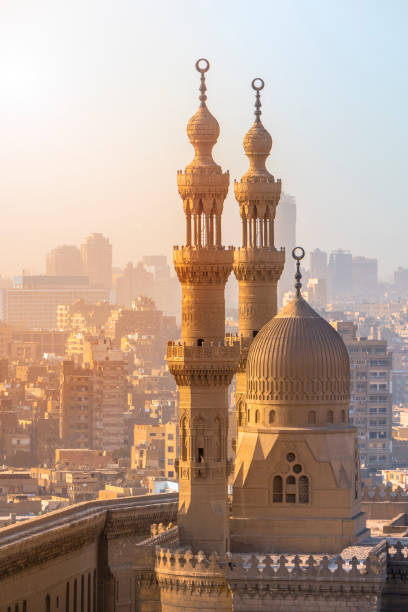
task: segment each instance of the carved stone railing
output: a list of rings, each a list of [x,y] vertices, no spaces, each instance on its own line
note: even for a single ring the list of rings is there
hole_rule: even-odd
[[[168,361],[178,361],[182,362],[186,361],[195,362],[218,362],[225,363],[229,361],[236,363],[240,355],[240,351],[239,342],[228,338],[227,343],[204,343],[200,346],[195,345],[191,346],[183,343],[167,342],[167,350],[166,357]]]
[[[371,489],[364,487],[363,492],[362,499],[363,501],[378,502],[390,501],[391,502],[408,502],[408,492],[399,487],[394,491],[389,487],[384,487],[376,486]]]
[[[157,533],[139,543],[138,542],[138,546],[161,546],[165,545],[170,546],[177,546],[179,543],[179,531],[178,526],[171,524],[172,526]]]

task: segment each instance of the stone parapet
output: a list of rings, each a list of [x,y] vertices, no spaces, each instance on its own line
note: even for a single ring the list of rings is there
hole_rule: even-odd
[[[171,372],[175,378],[178,385],[197,384],[207,385],[217,384],[230,384],[231,380],[237,369],[240,357],[240,348],[238,342],[222,343],[204,343],[200,346],[190,346],[183,343],[168,342],[167,347],[166,358]]]
[[[231,246],[227,248],[221,247],[174,246],[173,253],[173,260],[176,272],[181,283],[189,283],[209,285],[218,284],[224,286],[232,269],[234,258],[234,247]]]
[[[338,555],[333,557],[312,555],[306,556],[262,555],[242,556],[227,554],[222,560],[216,553],[206,556],[201,552],[195,555],[189,550],[158,549],[156,555],[156,573],[161,591],[175,593],[195,595],[195,605],[209,594],[224,595],[224,599],[220,599],[220,605],[224,600],[226,590],[232,594],[232,610],[265,610],[265,599],[273,600],[275,605],[285,602],[287,607],[281,609],[296,610],[296,606],[314,602],[314,610],[338,610],[334,606],[353,601],[354,606],[359,601],[359,608],[344,608],[346,609],[377,610],[387,571],[387,554],[385,542],[381,542],[376,548],[372,548],[365,558],[359,560],[356,556],[346,559]],[[171,606],[164,610],[174,610]]]
[[[267,175],[254,175],[244,176],[241,181],[234,180],[234,188],[235,198],[244,209],[248,209],[248,205],[255,204],[259,205],[263,203],[272,205],[275,208],[278,204],[281,193],[281,179],[275,180],[273,176],[269,174]],[[245,210],[246,215],[249,210]]]

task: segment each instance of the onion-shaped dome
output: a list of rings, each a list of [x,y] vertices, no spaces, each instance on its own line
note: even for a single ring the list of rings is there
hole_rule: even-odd
[[[301,405],[315,403],[325,404],[349,401],[350,383],[350,367],[348,353],[343,341],[331,325],[316,313],[300,294],[263,327],[252,342],[247,359],[247,401],[265,401],[280,404]]]
[[[251,157],[259,155],[264,156],[268,156],[271,150],[273,142],[270,133],[265,128],[260,120],[255,122],[244,137],[243,144],[245,153],[251,160]]]
[[[187,127],[187,131],[188,137],[195,150],[195,158],[190,165],[216,165],[212,157],[212,149],[218,140],[220,129],[218,122],[214,116],[210,112],[205,104],[202,104],[194,115],[189,121]]]

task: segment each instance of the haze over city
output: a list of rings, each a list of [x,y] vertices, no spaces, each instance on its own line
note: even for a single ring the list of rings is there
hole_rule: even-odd
[[[297,198],[297,239],[307,249],[349,248],[354,254],[378,258],[381,278],[388,277],[398,265],[406,265],[406,203],[407,79],[406,2],[387,3],[359,1],[219,2],[77,1],[64,2],[3,0],[0,7],[0,196],[2,207],[0,274],[12,276],[24,268],[42,274],[45,254],[58,244],[78,244],[92,231],[102,232],[112,240],[115,266],[138,260],[144,254],[164,252],[169,256],[173,243],[182,242],[184,224],[174,173],[191,161],[193,152],[185,134],[185,124],[196,108],[198,89],[193,63],[197,57],[207,56],[213,65],[208,76],[208,105],[222,129],[214,157],[236,179],[248,168],[242,149],[242,138],[253,115],[251,81],[256,76],[264,77],[263,116],[275,142],[267,168],[283,181],[283,189]],[[235,244],[239,229],[237,206],[230,186],[223,222],[224,243]]]

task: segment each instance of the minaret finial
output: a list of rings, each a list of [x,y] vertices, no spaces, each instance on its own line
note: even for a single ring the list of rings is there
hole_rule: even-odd
[[[300,297],[301,293],[300,292],[302,285],[301,281],[302,275],[300,271],[300,261],[304,258],[305,254],[305,250],[300,246],[296,246],[292,251],[292,256],[296,261],[296,272],[295,277],[296,281],[295,285],[296,293],[296,297]],[[296,254],[300,252],[300,254]]]
[[[197,70],[201,74],[200,85],[199,89],[201,93],[199,97],[200,102],[202,107],[206,106],[207,97],[205,93],[207,89],[205,82],[205,73],[209,70],[210,66],[209,61],[205,58],[199,58],[196,63],[195,66]]]
[[[260,123],[261,110],[261,105],[260,92],[264,87],[265,84],[262,78],[256,78],[252,80],[252,88],[256,91],[255,108],[256,109],[254,113],[256,118],[255,121],[256,123]]]

